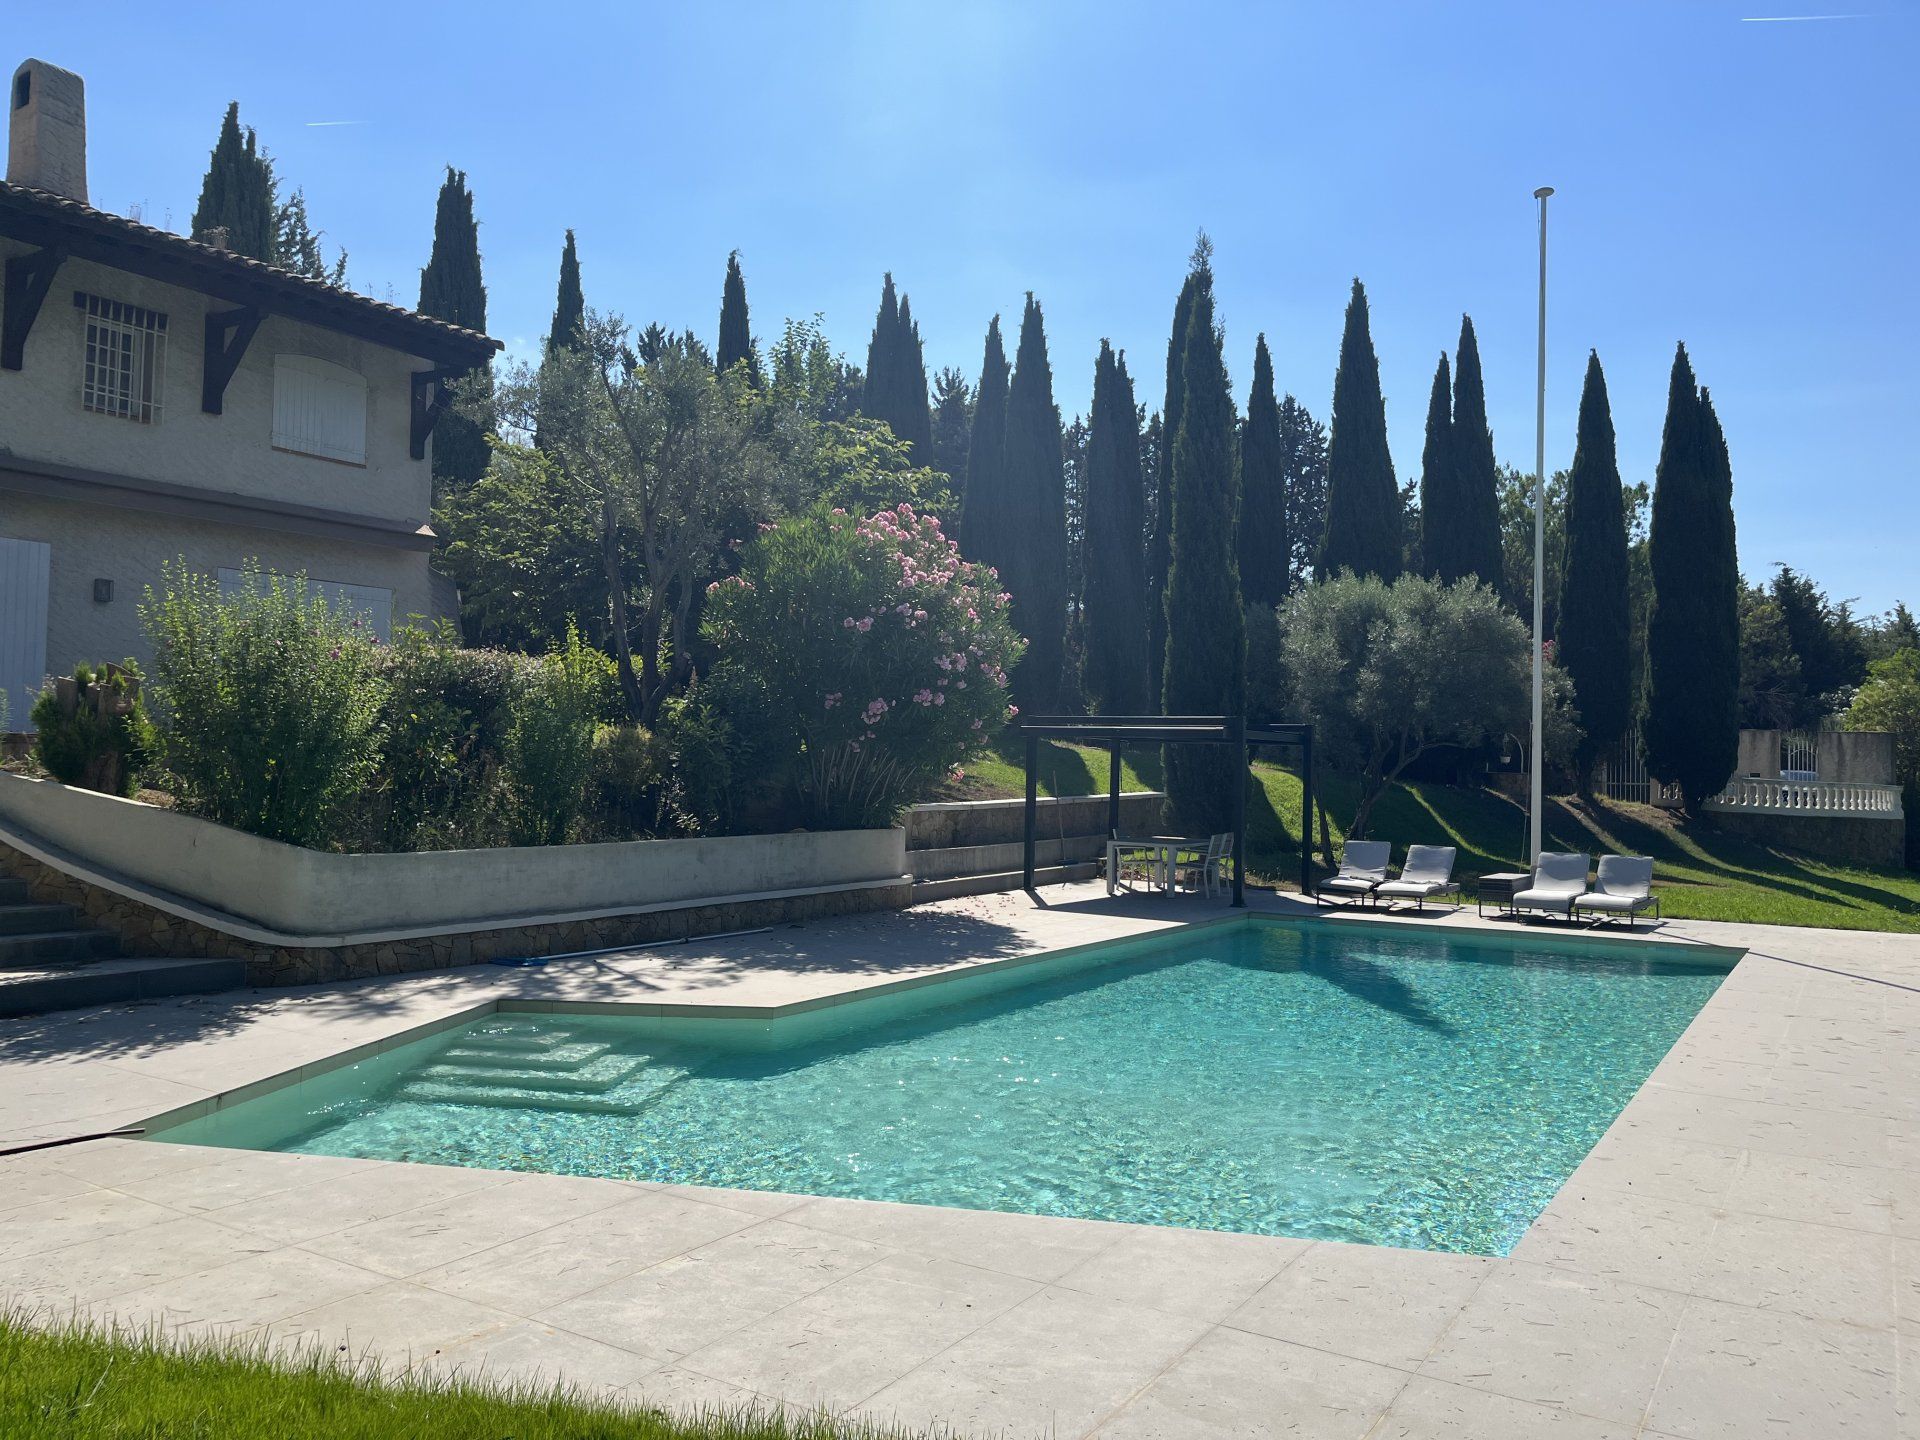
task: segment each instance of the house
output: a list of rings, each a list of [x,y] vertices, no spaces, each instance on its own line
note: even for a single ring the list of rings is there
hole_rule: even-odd
[[[137,611],[145,592],[175,558],[232,586],[250,559],[270,573],[295,574],[359,611],[380,634],[411,617],[449,614],[453,587],[430,570],[431,434],[453,377],[488,362],[500,345],[484,335],[320,283],[207,244],[95,209],[88,203],[84,95],[80,77],[38,60],[26,60],[8,85],[9,145],[0,219],[0,665],[15,730],[47,672],[68,672],[76,662],[149,658]]]

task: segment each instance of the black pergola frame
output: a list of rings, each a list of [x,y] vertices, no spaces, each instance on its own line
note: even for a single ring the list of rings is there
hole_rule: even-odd
[[[1022,720],[1019,727],[1025,741],[1025,776],[1023,884],[1028,891],[1035,889],[1038,743],[1043,737],[1107,749],[1109,756],[1108,838],[1119,837],[1121,748],[1132,745],[1225,744],[1236,748],[1240,781],[1233,789],[1233,908],[1244,908],[1246,784],[1250,747],[1258,745],[1292,745],[1300,754],[1303,794],[1300,846],[1300,878],[1302,894],[1311,896],[1311,844],[1314,801],[1312,760],[1313,726],[1303,723],[1250,726],[1244,716],[1210,715],[1119,715],[1111,716],[1038,716]]]

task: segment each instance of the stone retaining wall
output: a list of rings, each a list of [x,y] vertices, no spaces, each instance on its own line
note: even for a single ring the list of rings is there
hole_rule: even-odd
[[[1744,814],[1737,811],[1714,810],[1710,818],[1713,826],[1763,845],[1784,847],[1844,863],[1879,868],[1901,868],[1905,857],[1905,822],[1897,817],[1841,816],[1801,816],[1766,813]]]

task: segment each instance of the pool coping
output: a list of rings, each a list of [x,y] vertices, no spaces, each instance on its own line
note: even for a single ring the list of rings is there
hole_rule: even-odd
[[[790,1404],[979,1432],[1123,1437],[1213,1431],[1391,1437],[1576,1435],[1741,1440],[1764,1429],[1803,1434],[1912,1434],[1920,1375],[1920,937],[1677,921],[1633,942],[1745,947],[1742,958],[1507,1259],[1010,1214],[110,1140],[0,1159],[0,1296],[180,1327],[347,1340],[409,1363],[553,1377],[670,1408],[726,1403]],[[365,1047],[553,985],[532,971],[495,971],[111,1008],[0,1028],[0,1136],[51,1136],[155,1114],[185,1091],[232,1093],[293,1050],[326,1061]],[[1192,900],[1155,905],[1106,900],[1093,885],[927,906],[919,929],[899,916],[820,924],[772,969],[691,950],[615,967],[603,984],[660,993],[786,997],[751,1013],[809,1008],[825,991],[865,993],[947,973],[926,935],[991,922],[1038,956],[1230,916]],[[377,1257],[454,1246],[473,1260],[413,1269]],[[1443,933],[1515,933],[1469,915],[1422,918]],[[693,1333],[720,1302],[739,1310],[722,1337]],[[917,945],[936,962],[910,977],[890,957]],[[1409,919],[1325,915],[1316,923],[1409,925]],[[1261,896],[1261,911],[1302,916],[1296,904]],[[672,1300],[679,1279],[698,1274],[700,1290]]]

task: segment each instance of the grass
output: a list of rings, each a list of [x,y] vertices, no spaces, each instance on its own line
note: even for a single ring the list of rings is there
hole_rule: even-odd
[[[1682,918],[1920,933],[1920,874],[1853,867],[1767,846],[1651,807],[1550,798],[1546,816],[1547,848],[1650,855],[1654,860],[1664,914]],[[1496,791],[1414,783],[1394,787],[1375,807],[1370,827],[1373,837],[1391,839],[1398,855],[1411,842],[1457,846],[1460,878],[1525,868],[1527,819],[1524,805]],[[1299,777],[1277,766],[1256,762],[1248,815],[1249,874],[1257,881],[1296,884],[1301,793]],[[1105,793],[1107,761],[1104,751],[1054,745],[1042,760],[1042,793]],[[1018,740],[1004,740],[991,757],[970,772],[978,797],[1022,794],[1024,779]],[[1356,809],[1357,789],[1349,778],[1329,776],[1319,797],[1335,844],[1344,838],[1342,821]],[[1158,757],[1136,754],[1122,772],[1126,788],[1158,788]]]
[[[676,1416],[648,1408],[589,1399],[560,1387],[504,1389],[417,1377],[384,1378],[373,1363],[312,1350],[276,1359],[258,1342],[198,1340],[174,1346],[150,1333],[111,1333],[76,1323],[41,1330],[16,1313],[0,1315],[0,1435],[15,1440],[221,1440],[237,1436],[273,1436],[335,1440],[881,1440],[907,1433],[833,1421],[826,1416],[743,1410]]]

